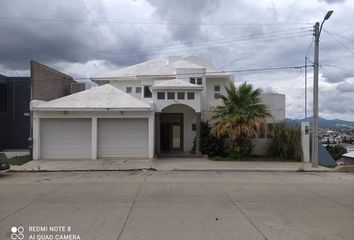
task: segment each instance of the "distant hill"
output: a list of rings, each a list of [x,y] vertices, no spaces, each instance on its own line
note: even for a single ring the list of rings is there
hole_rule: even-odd
[[[354,127],[354,122],[344,120],[336,119],[332,119],[330,120],[322,118],[319,118],[319,126],[322,127],[336,127],[343,126]],[[286,118],[286,122],[289,124],[305,122],[309,122],[312,123],[312,117],[307,117],[309,118],[299,119],[292,119]]]

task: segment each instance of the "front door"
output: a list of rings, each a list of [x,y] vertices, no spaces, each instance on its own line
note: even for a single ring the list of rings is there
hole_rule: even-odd
[[[183,150],[183,113],[162,113],[161,116],[161,151],[164,152],[182,152]]]

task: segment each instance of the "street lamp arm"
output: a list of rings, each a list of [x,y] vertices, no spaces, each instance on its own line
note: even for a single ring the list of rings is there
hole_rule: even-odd
[[[329,10],[331,11],[328,11],[323,20],[321,23],[318,35],[318,39],[319,38],[321,33],[324,22],[330,18],[333,12],[333,10]]]

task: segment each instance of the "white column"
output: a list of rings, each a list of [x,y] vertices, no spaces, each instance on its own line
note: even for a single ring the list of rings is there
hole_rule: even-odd
[[[97,130],[97,117],[93,117],[92,119],[91,128],[91,159],[97,159],[97,135],[98,137]]]
[[[155,127],[154,129],[155,123],[155,114],[156,113],[152,112],[149,117],[148,120],[148,158],[153,158],[154,156],[154,146],[155,136],[154,138],[155,132]]]
[[[309,122],[301,122],[301,141],[303,157],[303,162],[310,162],[310,137],[309,132],[310,126]]]
[[[40,159],[40,118],[37,117],[35,113],[33,115],[33,127],[32,131],[33,131],[32,147],[33,155],[33,159],[36,160]]]

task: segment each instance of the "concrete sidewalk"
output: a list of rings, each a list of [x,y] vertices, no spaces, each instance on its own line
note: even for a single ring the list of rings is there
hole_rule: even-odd
[[[87,160],[33,160],[21,166],[12,166],[11,171],[113,171],[136,170],[164,170],[169,171],[173,170],[178,171],[275,171],[294,172],[298,171],[331,172],[337,170],[323,167],[313,168],[310,163],[294,162],[281,162],[259,161],[214,161],[203,158],[168,158],[164,159],[158,158],[160,159],[109,159]]]

